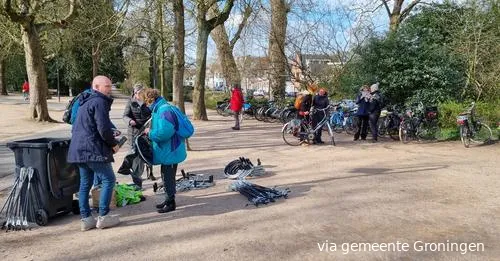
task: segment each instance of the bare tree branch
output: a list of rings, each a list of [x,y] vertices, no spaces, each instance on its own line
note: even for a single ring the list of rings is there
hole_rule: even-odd
[[[12,8],[11,0],[5,0],[4,5],[4,9],[6,13],[11,20],[11,21],[23,24],[29,22],[31,18],[29,16],[20,14],[14,11]]]
[[[406,18],[414,7],[422,1],[420,0],[413,0],[401,13],[401,17],[400,15],[399,22],[400,22]]]
[[[224,23],[224,21],[226,21],[229,16],[231,10],[234,4],[234,0],[228,0],[225,5],[224,8],[220,14],[215,17],[212,18],[207,21],[207,25],[209,26],[210,31],[217,26]]]
[[[388,16],[392,16],[390,15],[392,14],[389,7],[387,3],[388,0],[381,0],[388,14]]]
[[[232,40],[231,38],[230,45],[231,49],[233,49],[236,43],[239,39],[241,35],[241,33],[246,25],[251,14],[253,10],[251,6],[249,5],[247,5],[244,10],[242,22],[239,24],[238,29],[233,38]]]
[[[63,29],[67,27],[68,23],[72,21],[76,16],[77,15],[77,11],[76,11],[78,7],[76,1],[77,0],[70,0],[69,5],[69,9],[67,14],[62,20],[51,23],[56,27],[63,28]]]

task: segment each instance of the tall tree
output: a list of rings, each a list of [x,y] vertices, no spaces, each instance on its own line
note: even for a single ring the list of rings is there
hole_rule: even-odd
[[[390,32],[395,32],[398,28],[402,21],[409,15],[412,10],[417,4],[421,2],[421,0],[415,0],[411,1],[404,9],[403,6],[405,0],[394,0],[392,11],[391,10],[388,3],[391,0],[381,0],[388,14],[389,18],[389,26]]]
[[[7,18],[3,12],[3,8],[0,7],[0,29],[3,33],[0,36],[0,95],[8,95],[7,89],[6,76],[6,61],[8,57],[14,54],[20,53],[20,47],[22,43],[19,40],[20,36],[20,32],[16,26]]]
[[[48,90],[47,76],[45,66],[43,62],[43,53],[40,41],[40,34],[45,30],[53,28],[65,28],[68,24],[76,15],[76,0],[69,0],[67,14],[61,20],[43,21],[38,21],[42,9],[50,4],[54,5],[56,1],[44,1],[30,0],[20,1],[17,8],[13,6],[11,0],[3,0],[4,9],[11,21],[20,25],[22,29],[22,39],[25,53],[27,74],[30,84],[30,99],[29,114],[30,118],[39,121],[54,121],[49,116],[46,98]]]
[[[185,37],[184,10],[184,5],[183,0],[173,0],[174,22],[174,48],[173,83],[173,103],[179,107],[181,111],[185,113],[184,97],[184,85],[183,80],[184,76],[185,62],[184,54],[185,50],[185,45],[184,41]]]
[[[252,8],[250,3],[244,3],[244,7],[243,16],[241,23],[240,23],[236,32],[230,41],[226,28],[224,24],[222,24],[214,28],[214,29],[211,33],[211,35],[216,44],[218,57],[221,64],[222,70],[223,75],[226,81],[226,85],[230,85],[236,83],[241,84],[241,78],[240,73],[236,64],[233,53],[234,48],[236,43],[239,39],[242,32],[252,12]],[[211,16],[219,15],[220,12],[216,6],[213,6],[210,10]]]
[[[285,53],[286,30],[287,26],[287,15],[290,10],[290,4],[285,0],[271,0],[271,27],[269,39],[269,49],[270,71],[270,83],[272,94],[272,98],[275,100],[280,100],[284,98],[285,94],[286,81],[287,59]]]
[[[204,99],[205,91],[206,62],[207,56],[207,50],[208,38],[211,31],[217,26],[224,23],[228,18],[231,10],[234,4],[234,0],[226,0],[224,7],[220,14],[209,19],[207,19],[208,14],[211,7],[219,2],[218,0],[196,0],[196,10],[197,38],[196,65],[197,63],[193,97],[193,118],[196,120],[208,120]]]

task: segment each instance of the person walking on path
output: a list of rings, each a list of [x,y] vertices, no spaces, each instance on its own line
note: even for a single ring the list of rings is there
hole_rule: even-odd
[[[145,89],[141,95],[143,100],[150,109],[152,113],[151,118],[151,127],[145,129],[144,133],[150,138],[152,144],[153,156],[153,164],[161,164],[161,175],[166,193],[166,198],[162,203],[155,205],[159,213],[166,213],[176,210],[176,204],[175,198],[176,190],[176,182],[175,178],[178,164],[184,161],[187,156],[185,139],[176,133],[179,128],[179,122],[177,117],[173,111],[173,105],[169,104],[164,98],[160,96],[159,91],[155,89]]]
[[[356,104],[358,104],[358,110],[356,114],[358,118],[357,127],[357,131],[354,136],[354,142],[361,138],[361,140],[366,140],[369,121],[369,114],[368,110],[370,97],[370,88],[368,85],[364,85],[360,90],[360,92],[357,96],[356,100]]]
[[[230,109],[234,112],[235,122],[235,126],[231,128],[234,130],[240,130],[240,125],[239,116],[241,112],[243,107],[244,101],[243,95],[240,87],[239,84],[234,84],[232,90],[231,89]]]
[[[142,176],[145,166],[144,162],[135,150],[134,141],[134,137],[139,134],[140,130],[149,119],[151,116],[151,112],[144,102],[141,100],[140,94],[143,90],[142,84],[134,84],[133,90],[133,94],[126,106],[123,116],[123,120],[128,127],[127,132],[129,145],[131,145],[131,149],[125,158],[123,163],[117,173],[124,174],[130,174],[133,182],[138,188],[142,189]]]
[[[329,101],[326,90],[322,88],[321,88],[316,96],[314,97],[313,102],[313,107],[317,109],[324,109],[328,107],[329,105]],[[320,121],[324,118],[326,112],[324,111],[316,111],[313,115],[313,128],[315,128]],[[315,138],[314,142],[317,144],[321,144],[325,143],[321,140],[322,132],[322,128],[318,129],[315,134]]]
[[[119,217],[115,215],[109,215],[110,208],[109,207],[116,179],[111,164],[114,160],[113,156],[119,149],[118,141],[114,137],[113,125],[111,122],[109,114],[113,100],[110,96],[111,94],[111,81],[106,76],[96,76],[92,82],[93,92],[82,94],[79,99],[80,103],[80,107],[75,121],[72,126],[72,137],[68,153],[68,162],[77,164],[79,168],[80,179],[79,200],[80,213],[81,217],[81,230],[84,231],[94,228],[106,228],[114,226],[120,223]],[[92,181],[95,173],[102,182],[102,189],[100,193],[99,204],[99,215],[97,220],[91,215],[91,211],[89,205],[89,192],[92,186]]]
[[[25,101],[29,100],[29,90],[30,88],[29,83],[27,78],[25,78],[25,80],[22,86],[22,90],[23,96]]]
[[[382,99],[381,95],[379,91],[379,84],[377,83],[370,86],[370,90],[369,107],[368,111],[369,113],[369,122],[372,135],[373,139],[373,143],[378,141],[378,119],[379,119],[382,107]]]

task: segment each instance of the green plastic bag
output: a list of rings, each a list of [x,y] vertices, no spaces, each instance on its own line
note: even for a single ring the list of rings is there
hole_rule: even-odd
[[[117,206],[120,207],[131,204],[136,204],[140,202],[141,202],[142,192],[143,191],[139,191],[135,190],[134,186],[129,185],[125,184],[116,184],[114,188],[116,195]]]

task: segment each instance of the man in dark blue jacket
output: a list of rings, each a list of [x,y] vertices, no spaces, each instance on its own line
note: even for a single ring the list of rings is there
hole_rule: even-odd
[[[96,227],[101,228],[111,227],[116,225],[120,222],[118,216],[108,215],[110,202],[116,179],[111,164],[114,161],[113,154],[119,150],[118,142],[114,139],[113,128],[109,115],[113,100],[110,96],[111,92],[111,82],[106,76],[96,76],[92,82],[93,92],[85,93],[79,98],[80,106],[77,116],[72,128],[72,138],[69,149],[68,156],[68,162],[77,164],[79,168],[80,178],[79,203],[80,211],[82,219],[81,230],[85,231]],[[99,200],[99,216],[97,220],[92,217],[89,205],[89,193],[92,186],[92,182],[94,174],[102,180],[102,187]]]
[[[318,95],[314,96],[313,100],[313,104],[314,108],[319,109],[324,109],[328,107],[329,105],[329,101],[326,90],[323,88],[321,88],[318,93]],[[316,128],[317,124],[321,122],[325,115],[325,111],[316,111],[313,115],[313,127]],[[316,130],[314,142],[317,144],[321,144],[325,143],[321,140],[322,132],[322,128],[320,128],[317,132]]]

